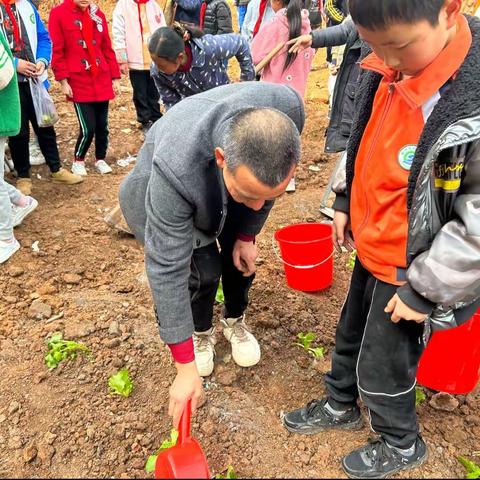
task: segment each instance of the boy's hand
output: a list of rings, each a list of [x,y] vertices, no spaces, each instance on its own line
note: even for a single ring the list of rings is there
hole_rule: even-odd
[[[302,35],[298,37],[287,42],[286,45],[288,48],[290,45],[289,52],[290,53],[298,53],[298,52],[307,48],[311,47],[313,39],[312,35],[310,34],[305,34],[307,35]]]
[[[42,61],[40,61],[36,63],[36,76],[40,76],[45,72],[46,68],[46,66],[44,62]]]
[[[341,252],[341,247],[343,246],[350,252],[355,249],[355,245],[353,239],[351,235],[349,215],[343,212],[339,211],[335,211],[333,221],[333,243],[337,251]]]
[[[36,76],[37,72],[37,65],[31,62],[21,59],[19,59],[17,65],[17,72],[27,77],[31,77]]]
[[[62,93],[66,95],[67,97],[72,98],[73,96],[73,92],[71,88],[71,87],[66,79],[65,79],[61,81],[61,89]]]
[[[418,323],[424,322],[428,317],[428,315],[416,311],[411,308],[404,303],[396,293],[389,302],[384,310],[387,313],[392,313],[391,318],[392,322],[397,323],[401,320],[414,321]]]

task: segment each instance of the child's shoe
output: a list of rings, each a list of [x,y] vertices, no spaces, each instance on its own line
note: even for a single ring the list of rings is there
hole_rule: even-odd
[[[103,174],[107,174],[112,172],[112,168],[103,160],[97,160],[95,164],[95,167],[98,172],[103,175]]]
[[[343,411],[335,411],[328,403],[328,398],[311,401],[304,407],[293,411],[286,414],[283,419],[283,423],[287,430],[293,433],[312,435],[328,429],[338,429],[357,430],[362,428],[363,423],[359,407],[355,405]]]
[[[6,262],[13,254],[19,250],[20,246],[19,242],[13,237],[9,240],[0,240],[0,264]]]
[[[87,176],[87,171],[85,167],[85,162],[83,161],[74,161],[72,165],[72,166],[71,170],[73,174],[78,176],[85,177]]]
[[[342,466],[347,475],[351,478],[363,479],[386,478],[399,471],[413,468],[422,464],[427,459],[427,447],[420,435],[410,449],[401,450],[391,446],[382,438],[371,440],[367,444],[345,456],[342,460]]]
[[[54,182],[59,183],[67,184],[68,185],[72,185],[80,183],[84,181],[84,177],[69,172],[61,167],[59,171],[51,174]]]
[[[38,205],[38,201],[30,196],[26,196],[26,203],[24,206],[12,205],[12,215],[13,227],[19,226],[25,218],[28,215],[36,209]]]
[[[16,187],[23,195],[28,196],[31,194],[32,188],[32,182],[30,178],[18,178],[16,183]]]

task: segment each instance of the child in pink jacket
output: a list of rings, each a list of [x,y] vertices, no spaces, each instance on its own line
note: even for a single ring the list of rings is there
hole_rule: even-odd
[[[258,64],[273,48],[281,42],[286,42],[299,36],[310,33],[311,29],[308,10],[302,10],[302,0],[271,0],[271,5],[276,14],[273,20],[261,28],[255,37],[251,45],[251,50],[254,64]],[[308,48],[296,54],[289,52],[286,46],[263,70],[260,80],[288,85],[295,89],[304,98],[308,75],[310,71],[315,51],[314,49]]]

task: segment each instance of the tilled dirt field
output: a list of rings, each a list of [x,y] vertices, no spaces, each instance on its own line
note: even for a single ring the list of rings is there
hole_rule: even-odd
[[[78,477],[143,478],[146,459],[169,434],[171,426],[166,410],[168,388],[175,374],[168,349],[160,342],[147,286],[142,281],[143,253],[134,240],[109,228],[101,219],[116,202],[118,186],[130,167],[118,167],[115,161],[137,152],[143,139],[136,125],[129,84],[123,79],[124,95],[112,104],[110,120],[111,142],[109,157],[115,172],[105,178],[92,172],[84,183],[71,189],[50,183],[46,166],[34,167],[34,194],[41,206],[15,232],[23,248],[0,272],[0,477],[73,478]],[[247,317],[262,346],[262,362],[248,371],[235,366],[220,334],[214,375],[206,380],[207,401],[194,421],[193,430],[206,451],[213,474],[233,466],[239,477],[344,477],[339,463],[342,456],[364,443],[372,434],[366,426],[361,432],[326,433],[308,438],[286,433],[280,422],[281,414],[324,394],[322,375],[328,370],[336,322],[348,285],[350,271],[346,265],[348,256],[335,254],[334,283],[330,289],[313,297],[287,288],[282,267],[272,251],[272,235],[277,228],[295,222],[321,220],[318,203],[336,159],[322,154],[327,111],[325,82],[328,71],[318,68],[311,74],[307,105],[308,119],[303,137],[304,153],[297,177],[297,191],[278,200],[258,242],[261,259]],[[480,461],[480,392],[463,397],[459,396],[447,405],[452,411],[439,410],[430,405],[432,392],[427,392],[427,399],[418,409],[423,434],[430,448],[429,461],[419,469],[402,474],[401,478],[448,478],[465,476],[456,458],[459,454]],[[92,348],[94,361],[80,357],[49,372],[44,363],[46,336],[57,331]],[[57,129],[62,156],[69,166],[77,127],[72,108],[55,93],[62,120]],[[128,367],[136,387],[129,399],[108,395],[107,378],[121,367]],[[315,361],[294,344],[298,332],[315,332],[318,344],[326,347],[326,359]],[[35,314],[39,302],[51,309],[46,318],[37,321]],[[32,251],[31,245],[38,240],[39,252]],[[320,52],[316,64],[324,62]],[[61,319],[48,320],[62,313]]]

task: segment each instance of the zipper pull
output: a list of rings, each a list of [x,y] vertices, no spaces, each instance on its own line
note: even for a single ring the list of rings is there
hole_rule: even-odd
[[[390,83],[388,87],[388,92],[389,94],[393,94],[395,88],[394,83]]]

